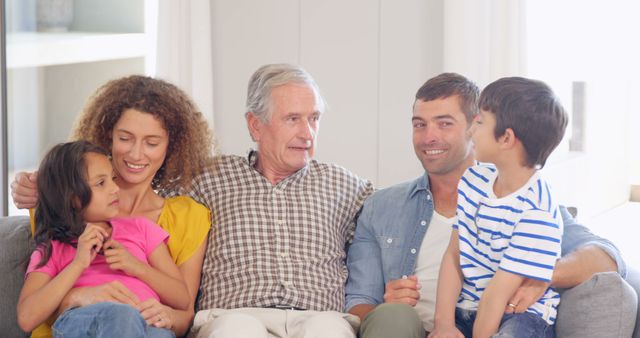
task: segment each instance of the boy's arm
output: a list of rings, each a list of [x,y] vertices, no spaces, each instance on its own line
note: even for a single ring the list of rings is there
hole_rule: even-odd
[[[500,270],[498,270],[485,290],[480,300],[476,319],[474,323],[473,332],[473,337],[481,338],[490,337],[498,331],[500,322],[504,314],[509,300],[516,290],[522,283],[525,277]]]
[[[443,256],[438,282],[436,301],[435,321],[434,330],[429,337],[433,337],[454,336],[462,337],[462,334],[455,328],[455,309],[462,287],[462,281],[463,277],[460,266],[460,259],[458,235],[458,230],[453,229],[451,235],[449,245]]]
[[[595,235],[585,226],[577,222],[564,206],[559,207],[564,223],[564,230],[562,238],[562,256],[557,262],[554,269],[551,285],[558,288],[569,288],[574,287],[588,280],[596,273],[612,271],[618,271],[620,275],[624,277],[626,273],[626,267],[618,249],[609,241]],[[541,297],[548,287],[549,283],[533,279],[525,279],[522,285],[515,293],[510,302],[519,305],[516,312],[522,312]]]

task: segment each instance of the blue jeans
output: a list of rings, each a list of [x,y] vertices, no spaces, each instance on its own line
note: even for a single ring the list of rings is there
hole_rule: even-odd
[[[170,330],[147,325],[145,321],[140,314],[134,307],[124,304],[108,302],[102,302],[82,307],[73,308],[66,311],[56,320],[52,328],[54,338],[61,337],[67,338],[76,337],[93,337],[97,338],[108,337],[141,337],[164,338],[174,338],[175,334]]]
[[[498,332],[491,337],[497,338],[555,338],[554,327],[538,316],[528,312],[519,314],[507,314],[503,315]],[[455,318],[456,322],[456,326],[466,338],[472,338],[473,326],[477,312],[473,311],[456,308]]]

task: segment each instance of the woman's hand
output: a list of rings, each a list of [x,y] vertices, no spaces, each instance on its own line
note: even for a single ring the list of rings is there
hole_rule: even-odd
[[[77,241],[77,246],[76,255],[73,261],[78,264],[83,268],[87,268],[102,248],[105,240],[109,236],[105,229],[93,223],[88,223],[83,232],[79,237]]]
[[[172,313],[170,308],[162,304],[157,300],[153,298],[150,298],[140,303],[136,307],[140,312],[140,313],[147,323],[149,325],[160,328],[173,329],[173,324]]]
[[[529,278],[526,278],[511,298],[505,310],[505,314],[518,313],[523,313],[544,295],[551,284],[546,282]]]
[[[104,251],[105,258],[111,269],[116,270],[120,270],[133,277],[139,277],[144,271],[144,269],[149,266],[142,262],[132,255],[129,252],[123,245],[112,239],[108,239],[104,246],[105,250]]]

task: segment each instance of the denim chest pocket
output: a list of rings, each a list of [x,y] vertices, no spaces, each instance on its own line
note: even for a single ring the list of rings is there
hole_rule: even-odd
[[[401,247],[401,239],[398,237],[381,236],[377,236],[377,239],[380,247],[384,249],[395,248]]]

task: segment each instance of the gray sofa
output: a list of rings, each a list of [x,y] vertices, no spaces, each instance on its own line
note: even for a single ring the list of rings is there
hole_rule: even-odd
[[[638,295],[640,292],[640,273],[636,270],[631,269],[625,281],[620,278],[617,273],[604,273],[595,275],[592,279],[576,287],[563,292],[556,329],[558,338],[611,337],[621,338],[629,337],[634,329],[633,338],[640,338],[640,321],[637,317]],[[22,216],[0,218],[0,337],[27,337],[18,327],[16,317],[16,306],[32,244],[28,217]]]

